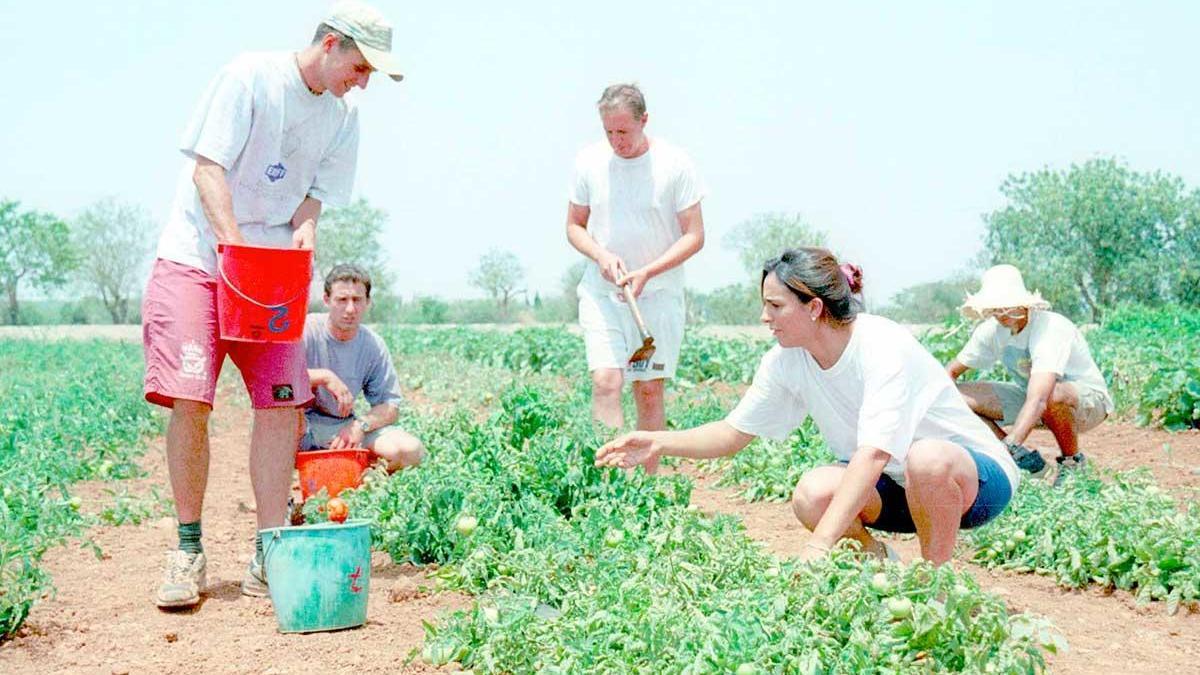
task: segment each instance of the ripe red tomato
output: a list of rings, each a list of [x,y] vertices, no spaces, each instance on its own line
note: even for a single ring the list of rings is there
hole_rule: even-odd
[[[330,521],[340,523],[344,522],[348,516],[348,508],[344,501],[336,497],[329,500],[326,505],[326,510]]]

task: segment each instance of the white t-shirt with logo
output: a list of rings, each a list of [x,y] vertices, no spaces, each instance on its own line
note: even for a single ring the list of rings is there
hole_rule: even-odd
[[[878,315],[858,314],[850,340],[837,362],[825,371],[806,349],[775,346],[763,357],[752,384],[726,421],[734,428],[751,435],[782,439],[811,415],[833,455],[847,462],[860,447],[876,447],[891,456],[883,471],[903,487],[907,452],[915,441],[927,439],[946,440],[994,459],[1001,466],[1015,491],[1019,481],[1018,468],[1002,444],[969,407],[943,368],[904,327]]]
[[[568,196],[570,202],[590,209],[587,229],[597,243],[621,258],[630,272],[654,261],[682,236],[677,214],[699,203],[706,193],[690,157],[681,150],[658,138],[652,138],[648,152],[630,160],[616,155],[605,140],[584,148],[577,156]],[[644,291],[671,290],[683,293],[684,274],[682,264],[650,279]],[[600,294],[615,291],[614,285],[603,279],[598,265],[590,260],[579,287]]]
[[[216,274],[216,238],[202,208],[193,180],[196,158],[200,155],[226,168],[226,179],[232,195],[233,213],[247,244],[289,248],[292,244],[291,218],[305,197],[311,195],[327,206],[348,204],[354,180],[358,141],[357,111],[352,101],[327,92],[316,97],[303,82],[293,53],[245,53],[223,68],[205,91],[183,136],[179,148],[189,159],[181,170],[171,211],[159,241],[157,256]]]
[[[1070,320],[1058,313],[1046,310],[1032,310],[1025,328],[1015,336],[994,318],[989,318],[976,327],[967,343],[956,358],[959,362],[968,367],[981,370],[989,368],[999,360],[1020,387],[1027,390],[1031,374],[1041,372],[1054,373],[1060,381],[1072,382],[1104,394],[1106,413],[1113,412],[1113,403],[1105,381],[1092,357],[1084,336]]]

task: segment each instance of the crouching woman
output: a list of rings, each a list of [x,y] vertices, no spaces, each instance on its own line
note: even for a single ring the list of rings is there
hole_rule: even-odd
[[[971,410],[938,362],[903,327],[887,319],[859,312],[860,270],[840,263],[825,248],[799,248],[766,262],[761,280],[762,319],[779,343],[764,355],[752,384],[734,410],[723,420],[681,431],[636,431],[609,442],[596,452],[597,465],[630,468],[668,455],[702,460],[736,454],[758,435],[782,439],[811,415],[838,463],[805,472],[795,489],[791,505],[797,517],[813,534],[803,550],[806,558],[824,555],[840,538],[852,538],[876,556],[896,557],[889,547],[873,538],[869,530],[917,533],[923,557],[939,565],[950,559],[959,529],[979,526],[995,518],[1009,502],[1019,482],[1019,471],[1006,449]]]

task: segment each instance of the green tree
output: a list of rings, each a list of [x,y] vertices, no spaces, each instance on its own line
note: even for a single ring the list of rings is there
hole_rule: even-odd
[[[416,299],[416,313],[419,323],[430,324],[441,324],[446,322],[449,311],[449,305],[444,301],[435,297],[427,296],[423,296]]]
[[[688,288],[687,305],[689,323],[727,325],[745,325],[758,323],[762,309],[760,293],[758,286],[745,283],[728,284],[705,294]]]
[[[87,207],[73,222],[72,233],[80,259],[79,273],[83,283],[98,293],[113,322],[119,324],[127,322],[130,317],[130,301],[137,295],[145,266],[155,242],[154,235],[155,226],[149,214],[140,207],[108,198]]]
[[[1168,256],[1175,260],[1178,264],[1168,266],[1166,271],[1175,277],[1173,297],[1180,304],[1200,307],[1200,189],[1196,189],[1190,196],[1190,205],[1173,251],[1168,251]]]
[[[1172,298],[1181,277],[1177,268],[1195,264],[1195,259],[1176,259],[1186,242],[1188,223],[1194,223],[1195,199],[1188,196],[1182,179],[1159,172],[1140,174],[1114,159],[1095,159],[1061,172],[1049,169],[1009,176],[1000,189],[1009,204],[985,216],[987,249],[993,263],[1011,262],[1022,270],[1028,287],[1040,289],[1051,303],[1068,314],[1098,322],[1105,310],[1124,300],[1153,304]]]
[[[965,298],[966,294],[977,291],[979,287],[979,274],[961,272],[942,280],[918,284],[905,288],[894,295],[889,305],[880,312],[898,322],[911,323],[940,323],[949,317],[956,315]]]
[[[524,270],[517,256],[511,252],[492,249],[481,257],[478,267],[471,271],[468,283],[482,290],[498,303],[502,317],[507,318],[509,302],[524,277]]]
[[[73,248],[68,225],[55,215],[33,211],[21,211],[17,201],[3,199],[0,203],[0,283],[7,297],[9,323],[16,324],[19,320],[18,292],[23,283],[42,290],[58,289],[67,283],[70,275],[78,265],[78,257]]]
[[[806,246],[827,246],[827,234],[806,222],[800,214],[776,213],[760,213],[739,224],[725,236],[723,243],[725,247],[736,252],[740,262],[756,287],[759,282],[763,264],[766,260],[779,256],[785,249]]]
[[[578,318],[578,293],[577,288],[586,270],[589,261],[585,259],[579,259],[568,267],[563,273],[560,278],[563,299],[567,310],[567,320],[574,320]]]
[[[317,272],[322,279],[334,265],[346,263],[359,265],[372,276],[372,295],[385,294],[391,289],[393,279],[388,260],[380,239],[388,218],[386,211],[371,206],[366,199],[361,197],[344,207],[333,207],[323,212],[318,222],[316,253]]]

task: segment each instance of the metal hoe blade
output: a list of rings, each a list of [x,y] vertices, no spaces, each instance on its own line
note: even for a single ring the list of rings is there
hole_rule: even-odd
[[[648,336],[644,338],[642,346],[633,353],[629,359],[629,365],[633,366],[640,364],[648,363],[655,352],[655,349],[653,337]]]

